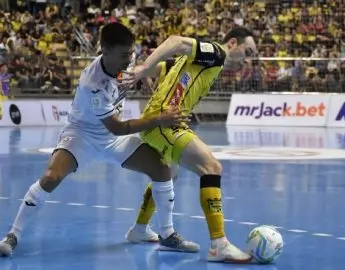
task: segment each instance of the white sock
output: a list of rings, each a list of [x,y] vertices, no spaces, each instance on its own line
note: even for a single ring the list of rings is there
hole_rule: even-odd
[[[173,188],[173,182],[174,181],[170,180],[165,182],[152,182],[152,195],[156,205],[158,221],[159,222],[160,232],[161,237],[164,239],[170,236],[174,231],[172,217],[172,213],[174,205],[174,196],[175,196]]]
[[[25,195],[14,222],[10,231],[10,233],[14,233],[18,239],[19,239],[23,230],[27,225],[32,217],[36,214],[43,204],[45,200],[49,194],[48,192],[44,191],[40,185],[39,180],[30,187],[28,191]]]

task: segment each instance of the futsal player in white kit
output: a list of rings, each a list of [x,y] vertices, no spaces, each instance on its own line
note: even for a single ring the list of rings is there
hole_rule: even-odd
[[[182,123],[188,119],[175,109],[170,109],[157,116],[151,118],[120,121],[119,115],[126,94],[125,90],[119,91],[116,78],[120,70],[124,70],[128,67],[132,55],[135,38],[129,29],[118,23],[112,23],[104,26],[101,32],[101,42],[102,54],[93,61],[81,74],[78,86],[68,119],[68,123],[63,129],[58,143],[50,160],[48,167],[40,180],[36,181],[29,189],[25,195],[14,222],[12,228],[0,243],[0,254],[6,256],[11,255],[30,219],[34,218],[38,211],[43,205],[48,196],[62,181],[67,175],[88,165],[90,161],[97,159],[119,163],[125,168],[137,171],[148,175],[153,182],[153,197],[157,206],[157,215],[160,228],[160,236],[158,240],[156,233],[146,234],[153,239],[144,239],[148,241],[160,241],[162,249],[196,252],[200,249],[197,244],[185,240],[174,230],[172,220],[172,212],[174,200],[174,193],[171,177],[170,168],[162,162],[159,154],[143,142],[135,133],[160,126],[168,128]]]

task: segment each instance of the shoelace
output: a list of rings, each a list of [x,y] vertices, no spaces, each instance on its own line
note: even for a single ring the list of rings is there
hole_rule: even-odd
[[[180,246],[183,242],[184,240],[182,236],[176,232],[174,232],[171,236],[169,240],[174,243],[178,246]]]
[[[12,247],[15,247],[17,244],[17,240],[15,236],[13,235],[8,235],[5,240],[4,242],[8,244]]]

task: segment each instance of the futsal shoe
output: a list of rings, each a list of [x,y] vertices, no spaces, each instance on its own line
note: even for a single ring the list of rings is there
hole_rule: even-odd
[[[176,232],[172,233],[168,238],[164,239],[160,236],[159,237],[160,245],[158,249],[158,250],[163,251],[171,251],[186,252],[195,253],[199,251],[201,247],[197,244],[193,242],[185,240],[183,237]]]
[[[8,233],[4,239],[0,241],[0,255],[7,257],[10,256],[17,245],[17,238],[14,233]]]
[[[136,243],[145,242],[155,243],[159,242],[159,239],[158,234],[157,234],[153,231],[149,225],[147,225],[144,231],[139,229],[135,226],[131,227],[125,236],[128,241],[132,243]]]
[[[247,253],[242,251],[233,245],[227,240],[224,240],[224,242],[215,247],[211,247],[208,252],[208,255],[207,260],[213,262],[219,262],[230,263],[243,264],[251,262],[252,258],[252,256],[251,255]]]

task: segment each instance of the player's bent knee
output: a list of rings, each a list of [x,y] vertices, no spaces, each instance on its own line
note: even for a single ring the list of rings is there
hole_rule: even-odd
[[[223,169],[222,165],[219,161],[214,158],[213,159],[212,168],[214,172],[214,174],[221,175],[223,171]]]
[[[221,175],[223,170],[221,163],[216,159],[214,157],[210,157],[205,164],[201,166],[200,170],[201,170],[200,176],[205,175],[211,175],[209,174],[216,175]]]
[[[42,189],[50,193],[59,185],[64,178],[65,176],[64,174],[55,169],[48,169],[43,176],[43,177],[40,182]]]
[[[170,167],[162,163],[159,164],[157,164],[157,166],[146,173],[151,179],[153,181],[159,182],[171,180],[171,172]]]
[[[168,181],[171,177],[170,167],[168,165],[164,164],[159,153],[148,145],[146,144],[142,144],[122,165],[124,168],[136,171],[144,174],[151,178],[151,180],[157,182],[161,182]]]

